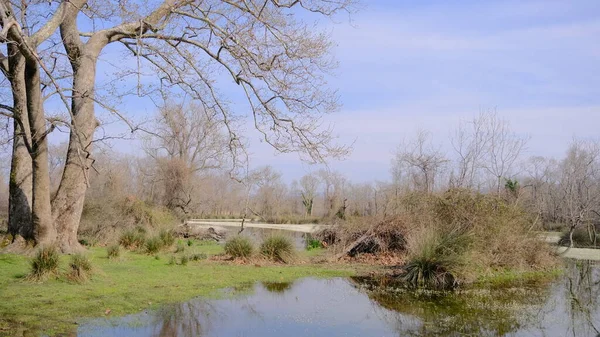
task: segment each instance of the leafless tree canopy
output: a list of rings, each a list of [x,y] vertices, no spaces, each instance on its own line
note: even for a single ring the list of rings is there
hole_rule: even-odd
[[[204,144],[174,135],[190,111],[197,114],[204,113],[206,118],[201,125],[212,128],[212,123],[220,123],[225,132],[226,148],[235,165],[245,155],[243,136],[235,123],[238,115],[249,115],[265,141],[281,152],[298,152],[307,161],[322,162],[328,157],[343,156],[347,151],[346,147],[336,145],[330,129],[320,127],[320,117],[339,108],[336,92],[327,87],[325,77],[337,65],[330,55],[332,42],[323,31],[301,19],[300,14],[327,17],[352,10],[353,0],[307,0],[303,1],[261,0],[240,1],[218,0],[194,1],[182,0],[105,2],[81,0],[40,2],[1,0],[0,5],[0,68],[10,88],[13,103],[1,105],[2,115],[13,119],[13,156],[12,176],[16,177],[11,188],[11,233],[33,239],[39,244],[57,242],[63,251],[78,250],[77,231],[87,188],[90,184],[90,171],[95,160],[92,147],[99,122],[96,107],[126,122],[133,131],[139,128],[119,108],[118,103],[133,94],[159,102],[170,95],[183,93],[194,101],[193,109],[173,109],[162,117],[162,128],[158,134],[175,136],[176,140],[162,139],[161,149],[172,154],[178,152],[179,159],[192,171],[213,165],[220,159],[222,148],[211,154],[204,153]],[[70,135],[61,181],[52,197],[48,158],[48,134],[58,128],[66,128]],[[233,83],[246,98],[249,111],[236,111],[219,89],[224,84]],[[98,83],[97,72],[100,64],[115,64],[121,69],[106,85]],[[109,44],[124,52],[120,60],[104,60],[101,55]],[[205,131],[191,127],[183,130],[192,138]],[[113,83],[119,81],[135,79],[135,87]]]

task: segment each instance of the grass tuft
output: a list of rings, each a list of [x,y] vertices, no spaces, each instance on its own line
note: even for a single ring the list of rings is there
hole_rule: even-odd
[[[175,241],[175,237],[172,231],[166,230],[161,230],[159,233],[159,237],[162,242],[162,246],[165,247],[169,247],[173,245]]]
[[[110,259],[115,259],[119,257],[121,252],[120,251],[120,245],[116,244],[107,247],[107,257]]]
[[[262,255],[274,261],[279,262],[287,263],[291,261],[295,256],[295,250],[292,242],[290,238],[280,235],[273,235],[266,239],[261,245],[260,250]]]
[[[176,248],[175,253],[181,253],[185,252],[186,246],[182,243],[181,242],[177,244]]]
[[[445,289],[454,288],[457,284],[457,274],[460,268],[463,264],[463,254],[469,245],[469,235],[457,229],[447,232],[440,232],[431,228],[427,228],[414,234],[409,240],[408,251],[408,261],[404,267],[405,272],[402,278],[408,285],[417,288]]]
[[[154,237],[147,239],[145,245],[145,250],[147,254],[155,254],[159,252],[163,247],[163,242],[160,237]]]
[[[180,258],[180,265],[185,266],[189,261],[190,260],[188,256],[185,255]]]
[[[69,271],[67,275],[67,278],[72,281],[79,283],[83,283],[87,281],[91,277],[92,273],[92,265],[89,259],[85,255],[81,254],[75,254],[74,256],[73,254],[69,263]]]
[[[190,260],[195,261],[204,260],[208,258],[207,254],[203,253],[197,253],[190,256]]]
[[[224,249],[226,254],[227,254],[234,258],[247,258],[251,257],[254,251],[253,245],[249,239],[245,237],[240,236],[236,236],[226,241]]]
[[[129,230],[124,232],[121,236],[119,240],[120,245],[127,249],[131,250],[143,247],[145,243],[146,239],[145,235],[145,231]]]
[[[35,257],[31,260],[30,267],[30,272],[26,279],[33,281],[42,281],[46,280],[50,276],[54,276],[58,275],[59,259],[59,254],[55,246],[47,246],[45,247],[41,247],[36,253]]]
[[[176,263],[176,257],[174,256],[170,256],[169,261],[168,259],[167,265],[175,265]]]

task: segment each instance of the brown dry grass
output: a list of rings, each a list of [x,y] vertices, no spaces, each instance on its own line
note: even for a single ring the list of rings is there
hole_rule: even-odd
[[[440,263],[453,264],[444,268],[452,271],[455,277],[465,282],[474,281],[477,277],[500,270],[526,271],[547,269],[555,266],[557,261],[549,246],[537,239],[535,233],[530,230],[532,219],[521,207],[500,197],[475,193],[464,190],[452,190],[439,194],[428,194],[412,193],[404,195],[399,201],[395,215],[385,219],[365,218],[358,218],[336,223],[334,229],[319,234],[319,238],[330,244],[332,255],[347,259],[350,255],[356,262],[365,259],[373,261],[375,256],[388,263],[407,263],[426,260],[435,264],[436,257]],[[460,247],[451,248],[450,253],[445,245],[449,244],[448,237],[453,242],[460,242]],[[447,254],[454,254],[450,259]]]

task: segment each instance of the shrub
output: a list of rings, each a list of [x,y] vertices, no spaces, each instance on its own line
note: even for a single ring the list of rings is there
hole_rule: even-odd
[[[120,245],[116,244],[107,247],[107,257],[110,259],[115,259],[119,257],[120,255]]]
[[[127,249],[133,249],[140,248],[144,246],[146,240],[145,236],[145,232],[133,230],[129,230],[124,232],[121,236],[119,240],[120,245],[121,245]]]
[[[72,255],[71,260],[69,264],[69,272],[66,276],[71,280],[80,283],[87,281],[90,277],[92,273],[92,266],[90,261],[85,255],[81,254]]]
[[[162,246],[165,247],[169,247],[173,245],[175,241],[175,237],[172,232],[173,231],[165,230],[161,230],[159,233],[159,237],[162,242]]]
[[[208,256],[204,253],[198,253],[190,256],[190,260],[195,261],[203,260],[208,258]]]
[[[310,238],[312,239],[307,240],[306,248],[307,250],[311,250],[321,248],[323,247],[322,243],[320,240],[314,239]]]
[[[261,254],[266,257],[274,261],[287,263],[293,258],[295,254],[295,250],[292,241],[287,237],[279,235],[273,235],[265,240],[262,244],[260,248]]]
[[[185,255],[181,257],[180,261],[180,265],[186,266],[189,261],[189,257]]]
[[[229,255],[234,258],[248,258],[253,255],[254,248],[251,242],[248,238],[240,236],[235,236],[227,241],[224,247],[225,253]]]
[[[147,239],[145,245],[145,249],[147,254],[155,254],[159,252],[163,247],[163,242],[160,237],[153,237],[149,239]]]
[[[170,256],[169,260],[167,264],[170,265],[174,265],[176,264],[176,260],[175,256]]]
[[[35,281],[41,281],[45,280],[49,276],[55,276],[58,274],[59,260],[59,254],[57,250],[54,246],[48,246],[46,247],[41,247],[37,252],[35,256],[31,261],[31,270],[28,279]]]
[[[410,286],[420,288],[446,289],[454,287],[457,283],[457,274],[460,268],[463,264],[463,253],[468,249],[469,243],[469,237],[466,233],[459,229],[455,229],[449,232],[441,232],[437,231],[433,228],[427,228],[412,234],[409,238],[408,253],[408,261],[404,267],[405,271],[401,278]]]
[[[191,240],[187,240],[187,246],[191,247],[193,245],[193,241]]]
[[[178,243],[176,248],[175,253],[180,253],[185,252],[186,247],[182,243]]]

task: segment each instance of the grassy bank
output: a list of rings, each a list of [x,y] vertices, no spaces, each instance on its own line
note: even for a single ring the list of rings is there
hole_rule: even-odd
[[[165,304],[187,300],[197,296],[208,297],[219,296],[219,289],[238,286],[258,281],[275,282],[284,282],[303,277],[329,277],[354,275],[354,271],[347,266],[335,265],[319,265],[306,262],[293,265],[269,264],[261,266],[207,260],[191,261],[186,265],[170,264],[172,253],[161,253],[155,256],[122,251],[118,259],[108,259],[106,248],[96,247],[90,249],[87,254],[94,268],[94,275],[89,282],[82,284],[72,283],[64,276],[41,283],[26,282],[25,276],[29,271],[30,258],[18,255],[0,255],[0,336],[27,335],[38,335],[41,331],[51,335],[76,330],[78,318],[97,317],[107,315],[122,315]],[[203,242],[194,242],[192,246],[187,248],[185,254],[200,253],[211,255],[222,253],[222,247],[216,244]],[[66,270],[69,256],[61,256],[61,270]]]

